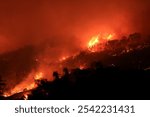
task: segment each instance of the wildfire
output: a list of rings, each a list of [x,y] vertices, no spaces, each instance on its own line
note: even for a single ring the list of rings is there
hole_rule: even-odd
[[[35,71],[29,75],[28,78],[25,78],[29,80],[26,80],[15,87],[10,91],[3,94],[5,95],[2,96],[7,97],[8,97],[17,93],[23,92],[24,93],[23,96],[25,97],[23,97],[26,101],[28,98],[28,94],[25,92],[31,90],[37,87],[37,83],[34,81],[36,81],[40,80],[44,78],[45,72],[35,72]],[[88,50],[91,52],[95,52],[101,50],[103,49],[101,48],[104,48],[106,43],[109,41],[113,40],[114,36],[114,34],[106,33],[104,34],[99,34],[94,36],[89,40],[88,45]],[[59,59],[60,62],[64,61],[70,57],[65,55],[63,56]],[[81,64],[80,69],[84,69],[85,67],[86,66],[82,65]],[[75,53],[74,58],[76,55]],[[38,59],[35,60],[38,61]]]
[[[90,48],[91,48],[98,44],[99,42],[99,35],[97,36],[91,37],[93,38],[89,41],[88,46]]]
[[[29,80],[31,81],[25,81],[22,83],[18,85],[10,91],[9,92],[5,92],[3,95],[4,97],[8,97],[17,93],[24,92],[28,91],[37,87],[36,81],[35,83],[34,80],[40,80],[44,77],[44,74],[41,72],[39,72],[34,75],[34,79],[31,80],[33,81]],[[26,92],[24,95],[24,99],[29,99],[27,98],[28,96],[28,95]],[[32,75],[29,77],[32,77],[33,78]]]
[[[32,83],[25,89],[30,90],[36,88],[37,85],[34,83]]]
[[[114,34],[109,34],[107,33],[102,35],[99,34],[95,36],[92,37],[88,43],[88,50],[91,52],[95,52],[99,50],[99,47],[97,47],[101,45],[103,48],[105,44],[109,41],[113,40]]]
[[[43,73],[41,72],[37,73],[35,76],[35,80],[39,80],[43,78]]]
[[[113,40],[111,39],[115,36],[112,34],[108,34],[110,35],[107,35],[106,39],[109,40]]]

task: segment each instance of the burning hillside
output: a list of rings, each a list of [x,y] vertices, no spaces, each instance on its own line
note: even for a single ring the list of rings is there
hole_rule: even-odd
[[[95,62],[101,62],[104,66],[105,67],[112,66],[116,66],[120,68],[121,69],[143,69],[143,70],[149,67],[150,65],[149,59],[150,57],[149,49],[150,47],[150,43],[148,38],[143,39],[139,33],[134,33],[125,38],[125,36],[120,39],[117,39],[113,38],[115,34],[109,34],[105,36],[101,37],[100,35],[92,37],[89,41],[85,50],[81,50],[79,53],[72,56],[65,56],[62,58],[52,62],[54,63],[46,66],[41,65],[39,65],[44,63],[38,62],[36,56],[39,54],[33,54],[35,55],[28,59],[31,60],[29,61],[34,60],[29,64],[26,57],[26,60],[25,58],[27,69],[31,63],[31,68],[27,71],[25,72],[26,67],[24,68],[25,65],[16,61],[12,61],[13,59],[11,59],[12,65],[12,69],[10,69],[10,65],[8,69],[4,69],[3,68],[4,72],[0,74],[6,74],[6,76],[2,76],[4,77],[8,77],[7,82],[6,80],[7,88],[9,85],[9,80],[12,80],[15,86],[9,87],[9,89],[5,88],[5,93],[2,94],[6,97],[11,97],[9,96],[13,95],[17,98],[23,97],[20,99],[28,99],[28,95],[31,95],[32,90],[37,89],[41,83],[44,79],[53,79],[52,76],[52,71],[49,75],[50,70],[48,69],[52,68],[56,68],[52,70],[56,70],[61,71],[59,70],[65,67],[72,69],[78,68],[82,70],[82,69],[93,68],[92,64]],[[15,72],[19,74],[13,78],[11,79],[7,76],[12,74],[8,73],[6,73],[12,70]],[[8,54],[7,56],[3,55],[1,59],[4,60],[4,57],[9,63],[8,57],[9,59],[11,55]],[[26,50],[22,49],[21,53],[25,54]],[[23,72],[27,74],[22,75],[20,71],[17,70],[25,71]],[[18,66],[22,66],[21,68],[16,66],[18,63]],[[18,57],[21,56],[16,52]],[[14,79],[17,78],[17,83]],[[48,64],[51,61],[47,61]],[[13,68],[16,67],[16,70]],[[17,60],[16,56],[15,60]],[[24,57],[20,59],[22,60]],[[5,66],[2,67],[5,68]]]
[[[112,40],[114,40],[114,34],[103,34],[102,37],[99,33],[97,36],[93,36],[89,42],[88,43],[88,47],[89,51],[94,52],[99,51],[103,51],[104,48],[106,44],[107,43]],[[97,47],[100,47],[101,44],[101,49]]]
[[[135,34],[131,34],[128,36],[124,36],[120,38],[117,39],[112,36],[111,34],[107,36],[104,38],[97,36],[92,37],[90,41],[88,42],[87,49],[82,51],[79,53],[67,59],[62,62],[63,65],[61,66],[66,66],[70,68],[77,67],[82,66],[80,67],[86,66],[84,67],[89,67],[92,62],[96,61],[100,61],[107,66],[112,65],[110,64],[115,64],[121,67],[124,68],[128,69],[131,68],[136,68],[138,67],[132,64],[134,64],[142,62],[144,63],[144,61],[139,59],[145,59],[145,63],[147,59],[148,64],[149,63],[146,56],[149,56],[149,53],[147,49],[150,47],[149,37],[141,37],[141,34],[137,33],[133,33]],[[145,55],[141,55],[142,53],[139,55],[135,55],[135,53],[140,52],[144,51]],[[127,60],[124,59],[131,59],[132,57],[132,61],[130,61],[127,65]],[[149,66],[149,64],[143,66],[143,69]],[[126,65],[126,67],[124,66],[120,66],[121,65]],[[109,38],[111,39],[108,39]],[[139,56],[141,57],[138,57]],[[133,63],[130,63],[131,62]]]
[[[147,0],[128,0],[124,1],[116,0],[77,0],[73,1],[67,0],[36,0],[24,1],[15,0],[11,1],[0,1],[0,68],[0,82],[2,82],[0,88],[0,95],[7,97],[19,97],[23,95],[23,99],[26,99],[30,97],[29,95],[36,94],[39,92],[46,96],[50,97],[50,89],[55,95],[54,87],[58,88],[53,81],[62,79],[69,75],[74,82],[83,75],[84,76],[90,79],[94,73],[96,79],[100,76],[95,68],[95,64],[104,71],[111,67],[122,70],[148,70],[150,66],[149,60],[150,36],[149,38],[150,22],[149,24],[150,18],[149,14],[150,10],[150,2]],[[43,83],[45,87],[49,88],[43,89]],[[79,69],[74,73],[75,68]],[[104,72],[101,77],[105,76]],[[135,32],[141,32],[139,33],[133,33]],[[70,70],[63,69],[65,68]]]

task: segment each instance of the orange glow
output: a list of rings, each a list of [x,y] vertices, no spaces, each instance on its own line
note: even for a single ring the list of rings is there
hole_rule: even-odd
[[[30,90],[36,88],[37,85],[34,83],[31,84],[25,89]]]
[[[35,80],[39,80],[43,78],[43,73],[41,72],[37,73],[35,76]]]
[[[107,37],[107,40],[112,40],[113,36],[113,34],[109,34]]]
[[[82,70],[86,67],[82,65],[81,65],[78,67]]]
[[[90,52],[94,52],[103,50],[105,48],[105,44],[109,41],[113,40],[114,36],[114,34],[106,33],[105,34],[101,34],[100,36],[100,34],[92,37],[88,43],[88,49]]]
[[[24,100],[28,100],[28,95],[26,94],[24,94]]]
[[[46,78],[46,72],[45,72],[46,70],[42,68],[43,69],[38,70],[41,72],[36,72],[34,71],[31,73],[30,74],[26,79],[25,81],[19,84],[15,87],[9,92],[3,94],[5,95],[2,96],[8,97],[14,94],[27,91],[30,90],[31,90],[37,87],[37,85],[35,81],[38,80],[40,80],[44,78],[45,76]],[[114,36],[114,34],[113,33],[109,34],[111,33],[106,33],[102,34],[98,34],[92,37],[91,38],[89,41],[87,47],[88,45],[88,50],[91,52],[95,52],[104,50],[105,49],[105,45],[108,41],[113,40]],[[60,62],[64,61],[70,57],[66,55],[63,55],[59,60]],[[86,66],[82,65],[81,64],[80,69],[84,69],[85,67]],[[25,99],[27,99],[27,95],[25,95]],[[74,58],[76,55],[75,53]],[[38,59],[35,60],[38,61]]]
[[[24,87],[24,84],[18,85],[13,89],[9,92],[4,93],[4,95],[2,96],[7,97],[8,97],[14,94],[22,92],[25,90],[30,90],[36,88],[38,86],[34,83],[29,84],[27,87]]]
[[[93,38],[89,41],[88,45],[88,48],[92,48],[93,47],[99,43],[99,35],[97,36],[91,37]]]
[[[7,94],[3,94],[4,98],[5,97],[11,96],[10,95],[6,93]]]
[[[33,81],[36,80],[41,80],[44,76],[45,75],[41,72],[39,72],[34,75],[33,76],[35,77],[32,77],[32,75],[28,77],[31,77],[32,79],[28,81],[24,81],[24,82],[18,85],[9,92],[5,92],[3,95],[4,97],[8,97],[14,94],[22,92],[29,90],[31,90],[37,87],[37,84]]]
[[[64,61],[70,56],[64,56],[60,58],[59,61]]]

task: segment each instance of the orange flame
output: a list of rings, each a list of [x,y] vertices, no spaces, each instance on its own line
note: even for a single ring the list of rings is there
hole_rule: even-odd
[[[91,52],[95,52],[99,50],[99,46],[98,48],[99,45],[103,46],[104,49],[106,43],[109,41],[113,40],[114,36],[114,34],[104,33],[106,34],[100,35],[101,34],[92,37],[88,43],[88,50]]]
[[[28,94],[24,94],[24,100],[28,100]]]
[[[35,80],[39,80],[43,78],[44,74],[41,72],[39,72],[34,75],[35,76],[33,80],[33,76],[32,79],[32,80],[22,82],[22,83],[18,85],[9,92],[5,92],[3,95],[4,97],[8,97],[14,94],[22,92],[33,89],[37,87],[37,84],[33,81]],[[31,77],[33,75],[29,76]],[[28,97],[26,96],[25,96],[26,98]],[[28,95],[27,93],[26,95]]]
[[[108,34],[110,35],[107,35],[106,39],[109,40],[113,40],[111,39],[115,36],[112,34]]]
[[[88,48],[92,48],[93,47],[99,43],[99,35],[97,36],[91,37],[93,38],[89,41],[88,45]]]
[[[43,73],[41,72],[37,73],[35,76],[35,80],[39,80],[43,78]]]

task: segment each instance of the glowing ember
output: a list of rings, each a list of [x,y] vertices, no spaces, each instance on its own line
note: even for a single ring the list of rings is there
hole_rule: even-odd
[[[69,57],[67,56],[63,56],[63,57],[58,60],[60,61],[64,61]]]
[[[24,100],[28,100],[28,94],[24,94]]]
[[[2,96],[7,97],[11,95],[5,94]]]
[[[86,67],[82,65],[81,65],[78,67],[82,70]]]

